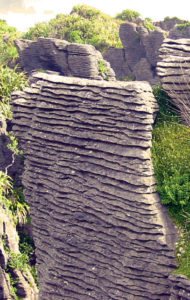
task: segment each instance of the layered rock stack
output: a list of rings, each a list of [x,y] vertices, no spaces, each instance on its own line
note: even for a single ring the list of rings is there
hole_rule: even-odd
[[[96,50],[94,46],[85,44],[70,43],[66,41],[52,38],[40,38],[36,41],[32,41],[23,39],[19,39],[15,40],[15,44],[18,50],[21,64],[23,68],[26,72],[30,73],[35,70],[48,71],[48,70],[52,71],[57,72],[65,76],[68,76],[85,78],[101,80],[104,79],[115,80],[115,73],[111,68],[109,63],[104,60],[100,52]]]
[[[167,37],[171,39],[180,39],[184,38],[189,39],[190,37],[190,25],[185,25],[186,21],[182,21],[174,18],[163,21],[154,23],[156,26],[150,30],[146,24],[146,23],[139,24],[128,22],[121,24],[120,29],[120,38],[123,44],[123,48],[110,48],[104,57],[109,63],[110,61],[111,66],[115,72],[117,78],[124,80],[133,80],[148,81],[152,85],[158,84],[160,80],[156,71],[157,62],[159,61],[159,50],[165,39]],[[183,27],[179,27],[180,23]]]
[[[190,39],[179,39],[175,40],[171,39],[165,39],[160,51],[159,61],[157,65],[157,72],[161,79],[161,82],[164,89],[168,94],[171,98],[175,105],[180,109],[182,118],[186,124],[190,126]]]
[[[175,232],[155,190],[155,183],[150,151],[154,116],[158,108],[149,85],[142,82],[107,82],[37,73],[32,78],[32,85],[23,92],[15,92],[13,96],[14,124],[13,129],[25,154],[25,170],[23,176],[26,199],[30,204],[40,283],[40,299],[68,300],[75,299],[85,300],[132,299],[138,300],[169,299],[170,293],[170,282],[167,276],[175,269],[174,240]]]
[[[134,80],[147,81],[152,84],[156,84],[158,82],[158,78],[155,71],[158,57],[159,53],[159,49],[165,37],[165,31],[158,27],[155,27],[155,30],[149,31],[146,27],[133,23],[130,22],[121,24],[120,29],[120,37],[123,45],[123,49],[111,48],[105,56],[104,56],[106,60],[110,62],[111,66],[114,70],[117,78],[124,80]]]

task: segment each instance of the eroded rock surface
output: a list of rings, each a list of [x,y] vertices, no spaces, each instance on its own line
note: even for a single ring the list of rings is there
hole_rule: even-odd
[[[177,299],[184,300],[189,300],[190,298],[190,280],[185,277],[187,276],[181,275],[173,274],[169,277],[172,283],[171,295],[169,299],[170,300],[179,300]]]
[[[159,80],[156,74],[156,66],[158,59],[159,49],[165,37],[165,31],[158,27],[155,27],[156,30],[150,31],[145,27],[141,24],[136,24],[131,22],[127,22],[120,25],[120,37],[123,45],[123,49],[117,49],[111,48],[104,56],[105,59],[110,62],[111,66],[114,70],[117,78],[124,80],[128,79],[135,80],[147,81],[152,84],[156,84]]]
[[[160,50],[160,54],[159,61],[157,65],[157,72],[161,79],[161,82],[164,89],[172,99],[176,106],[180,109],[181,113],[183,119],[186,124],[190,125],[190,90],[190,39],[179,39],[175,40],[169,39],[165,39]]]
[[[25,159],[25,170],[23,176],[26,199],[30,204],[40,283],[40,299],[68,300],[75,299],[85,300],[132,299],[138,300],[169,299],[170,293],[170,283],[168,276],[176,266],[173,249],[175,232],[155,190],[155,183],[150,152],[154,115],[158,109],[149,84],[138,82],[129,83],[97,81],[36,73],[31,81],[33,85],[24,92],[15,92],[13,96],[14,124],[13,129],[24,151]]]
[[[70,43],[66,41],[52,38],[40,38],[34,42],[29,40],[19,39],[14,42],[18,50],[20,58],[20,61],[25,71],[30,73],[35,70],[39,70],[44,71],[48,70],[58,72],[65,76],[69,76],[86,78],[102,80],[108,78],[111,80],[115,80],[115,73],[111,68],[109,63],[104,60],[100,52],[96,50],[94,46],[85,44]],[[99,61],[103,61],[105,73],[99,67]]]

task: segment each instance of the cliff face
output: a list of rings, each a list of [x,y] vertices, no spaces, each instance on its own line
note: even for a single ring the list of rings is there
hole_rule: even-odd
[[[155,190],[155,184],[150,152],[154,115],[158,109],[149,84],[138,82],[127,83],[98,81],[37,73],[31,79],[32,85],[23,92],[15,92],[12,99],[14,115],[14,132],[19,140],[25,156],[25,170],[23,176],[26,200],[30,203],[40,283],[40,299],[89,299],[120,299],[170,299],[170,283],[168,276],[176,266],[173,250],[175,232]]]

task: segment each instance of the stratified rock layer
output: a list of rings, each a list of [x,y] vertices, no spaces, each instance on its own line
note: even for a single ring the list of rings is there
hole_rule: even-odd
[[[13,129],[24,151],[25,159],[25,170],[23,178],[26,200],[30,203],[40,283],[40,299],[80,300],[141,299],[169,299],[170,291],[168,276],[175,267],[174,250],[174,230],[156,192],[150,152],[154,114],[158,109],[149,84],[141,82],[106,82],[36,73],[32,79],[32,86],[23,92],[15,92],[13,96],[14,124]]]
[[[100,52],[96,50],[94,46],[85,44],[70,43],[66,41],[53,38],[39,38],[36,42],[32,41],[23,39],[19,39],[15,40],[15,44],[18,50],[20,62],[25,71],[30,73],[31,71],[42,69],[41,71],[48,70],[58,72],[62,75],[67,76],[79,77],[100,80],[104,79],[115,80],[115,73],[111,68],[109,63],[104,60]],[[99,63],[103,64],[103,68],[100,68]]]
[[[183,119],[186,124],[190,125],[190,39],[179,39],[175,40],[169,39],[165,39],[160,51],[159,61],[157,65],[157,72],[161,79],[161,82],[164,89],[168,94],[177,107],[180,109],[181,113]]]
[[[117,78],[125,80],[134,80],[147,81],[153,85],[154,84],[158,83],[158,78],[156,74],[155,69],[158,58],[158,52],[161,45],[164,39],[165,32],[156,26],[154,31],[150,31],[142,24],[140,25],[130,22],[120,24],[120,38],[123,45],[123,49],[110,48],[104,56],[105,59],[110,62],[111,66],[114,70]]]
[[[177,299],[184,300],[189,300],[190,298],[190,280],[186,278],[186,276],[174,274],[173,274],[169,277],[172,283],[171,295],[169,299],[170,300],[179,300]]]

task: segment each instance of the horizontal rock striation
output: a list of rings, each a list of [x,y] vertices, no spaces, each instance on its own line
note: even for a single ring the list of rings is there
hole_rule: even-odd
[[[190,125],[190,39],[179,39],[175,40],[169,39],[165,39],[160,50],[159,61],[157,65],[157,72],[161,79],[161,82],[164,89],[168,94],[171,98],[175,105],[180,109],[182,118],[187,125]]]
[[[110,62],[111,66],[114,70],[117,78],[124,80],[134,80],[147,81],[153,85],[157,83],[159,79],[157,75],[155,70],[158,59],[159,49],[165,37],[165,31],[156,26],[153,31],[149,31],[143,24],[139,25],[131,22],[121,23],[120,30],[120,38],[123,45],[123,49],[110,48],[104,56],[105,59]]]
[[[115,73],[111,68],[109,63],[104,60],[100,52],[96,50],[94,46],[85,44],[70,43],[66,41],[53,38],[39,38],[36,42],[32,41],[23,39],[19,39],[15,40],[15,44],[18,50],[20,62],[25,71],[29,73],[35,70],[47,71],[48,70],[52,71],[57,72],[65,76],[77,77],[101,80],[104,79],[115,80]],[[103,65],[103,69],[100,69],[99,64],[100,60]]]
[[[169,299],[170,300],[178,300],[176,299],[185,300],[189,300],[190,298],[190,280],[186,278],[187,277],[183,275],[179,275],[173,274],[169,277],[172,283],[171,295]]]
[[[173,252],[175,232],[155,190],[155,183],[150,151],[154,116],[158,108],[148,83],[140,82],[106,82],[36,73],[32,79],[32,85],[23,92],[15,92],[12,97],[14,116],[13,130],[19,140],[25,156],[25,170],[23,176],[26,199],[30,204],[40,283],[40,299],[83,300],[133,299],[137,300],[170,299],[170,283],[168,276],[176,266]]]

